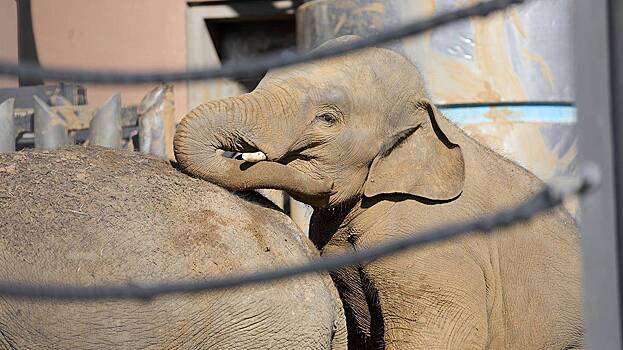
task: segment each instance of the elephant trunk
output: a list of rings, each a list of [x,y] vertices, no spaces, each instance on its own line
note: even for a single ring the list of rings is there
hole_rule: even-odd
[[[257,105],[244,99],[253,99],[252,93],[245,95],[207,103],[197,107],[184,117],[177,128],[174,140],[175,157],[182,171],[191,175],[211,182],[231,190],[238,191],[263,188],[285,190],[297,198],[319,207],[327,206],[332,189],[332,182],[314,179],[299,171],[277,162],[284,151],[277,151],[275,146],[257,144],[258,140],[268,138],[253,134],[257,131],[268,133],[270,128],[262,127],[253,114],[260,111],[250,110],[250,106]],[[241,159],[231,159],[223,156],[224,151],[246,152],[250,153],[245,158],[251,162]],[[267,156],[267,161],[261,161]]]

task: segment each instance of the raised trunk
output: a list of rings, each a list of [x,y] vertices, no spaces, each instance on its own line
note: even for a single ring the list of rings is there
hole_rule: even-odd
[[[260,111],[249,111],[246,102],[254,98],[251,93],[247,95],[208,103],[195,108],[183,118],[177,129],[174,140],[175,157],[181,169],[189,174],[235,191],[265,188],[284,190],[292,195],[318,207],[326,206],[332,190],[332,182],[316,180],[299,171],[277,162],[284,151],[278,151],[276,147],[257,144],[258,135],[253,135],[258,131],[268,133],[268,128],[260,123],[252,114]],[[269,160],[251,163],[242,160],[223,157],[223,151],[248,152],[263,151]],[[274,138],[263,135],[262,140]]]

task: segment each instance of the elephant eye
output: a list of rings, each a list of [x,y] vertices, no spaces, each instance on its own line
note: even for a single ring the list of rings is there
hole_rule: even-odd
[[[315,117],[318,119],[323,121],[327,123],[332,123],[336,122],[337,118],[335,115],[329,113],[325,113]]]

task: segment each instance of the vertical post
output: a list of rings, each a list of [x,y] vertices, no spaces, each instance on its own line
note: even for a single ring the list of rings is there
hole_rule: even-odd
[[[9,153],[15,151],[15,126],[13,113],[14,111],[14,98],[9,98],[0,104],[0,153]]]
[[[621,241],[617,233],[623,230],[623,208],[620,204],[623,193],[623,124],[621,119],[623,110],[623,78],[617,65],[623,57],[620,29],[620,0],[575,0],[574,4],[575,26],[575,69],[578,121],[578,158],[580,162],[594,161],[603,171],[603,182],[599,191],[583,200],[580,213],[580,227],[582,235],[584,312],[587,349],[621,349],[621,318],[620,267]]]
[[[175,131],[175,115],[174,92],[174,86],[171,84],[166,84],[165,89],[163,110],[164,126],[164,131],[165,153],[167,158],[171,160],[175,160],[174,152],[173,143]]]
[[[31,4],[31,0],[16,0],[17,8],[18,32],[18,60],[20,64],[27,63],[39,65],[39,62],[33,26]],[[35,78],[27,78],[19,77],[19,86],[43,85],[43,80]]]
[[[166,99],[165,97],[167,85],[159,85],[153,89],[143,98],[138,107],[139,121],[139,151],[145,154],[150,154],[167,159],[166,131],[165,110]]]
[[[36,96],[33,96],[35,101],[34,112],[35,148],[48,149],[50,150],[62,148],[69,144],[69,139],[67,127],[67,124],[64,118],[50,108],[45,101]]]
[[[287,198],[289,201],[288,205],[290,208],[290,216],[297,225],[305,234],[309,234],[309,225],[311,217],[313,213],[312,207],[303,203],[299,202],[288,196]]]
[[[117,149],[121,148],[122,140],[121,102],[120,94],[117,93],[108,99],[95,113],[90,123],[89,140],[91,144],[98,145],[110,148]]]

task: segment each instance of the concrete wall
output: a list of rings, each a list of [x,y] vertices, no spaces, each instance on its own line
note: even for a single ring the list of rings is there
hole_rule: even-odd
[[[17,26],[16,5],[15,0],[0,0],[0,59],[2,60],[17,61]],[[0,88],[17,86],[17,79],[0,77]]]
[[[85,68],[121,70],[126,69],[146,70],[153,69],[178,69],[186,67],[185,11],[187,6],[185,0],[53,0],[32,0],[34,30],[41,64],[52,66],[67,66]],[[0,57],[16,58],[16,13],[14,0],[0,0]],[[89,104],[99,105],[116,92],[121,92],[124,105],[137,103],[154,86],[94,86],[86,84]],[[186,111],[186,83],[175,85],[175,102],[177,119],[181,118]]]

